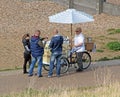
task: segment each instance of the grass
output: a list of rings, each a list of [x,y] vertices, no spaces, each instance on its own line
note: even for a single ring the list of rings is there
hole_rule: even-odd
[[[19,70],[23,68],[19,67],[15,66],[17,67],[11,68],[0,69],[0,72],[4,71],[8,71]]]
[[[5,71],[9,71],[18,70],[22,69],[22,67],[14,66],[16,67],[10,68],[0,69],[0,72]],[[39,66],[35,65],[35,69],[36,68]],[[26,67],[29,68],[29,67],[30,66]]]
[[[80,89],[82,88],[70,89],[64,89],[66,90],[62,89],[52,89],[52,88],[48,90],[44,91],[39,91],[31,89],[29,89],[23,92],[19,93],[15,94],[17,93],[15,93],[8,95],[4,96],[0,96],[1,97],[120,97],[120,83],[117,82],[112,84],[106,85],[105,85],[93,88],[86,88],[82,89],[84,88]]]
[[[116,56],[111,58],[105,57],[101,58],[95,61],[104,61],[113,60],[120,59],[120,56]]]
[[[101,52],[101,53],[105,51],[101,49],[97,49],[96,52]]]
[[[120,42],[117,41],[113,41],[113,42],[106,43],[108,44],[106,45],[108,49],[115,51],[119,51],[120,49]]]
[[[107,30],[108,34],[115,34],[120,33],[120,29],[116,29],[112,28]]]

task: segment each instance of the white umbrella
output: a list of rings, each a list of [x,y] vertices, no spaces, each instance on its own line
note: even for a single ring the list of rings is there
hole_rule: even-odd
[[[72,36],[72,24],[79,23],[91,22],[94,21],[93,16],[90,15],[80,11],[78,11],[74,9],[68,9],[64,11],[51,16],[49,16],[49,22],[57,23],[70,24],[71,24],[71,38]]]

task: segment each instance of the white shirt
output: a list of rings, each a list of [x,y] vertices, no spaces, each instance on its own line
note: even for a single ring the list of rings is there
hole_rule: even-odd
[[[81,52],[85,50],[84,40],[85,40],[84,36],[81,32],[79,35],[75,35],[74,40],[74,45],[79,45],[77,44],[84,43],[80,46],[76,48],[80,48],[75,52]]]

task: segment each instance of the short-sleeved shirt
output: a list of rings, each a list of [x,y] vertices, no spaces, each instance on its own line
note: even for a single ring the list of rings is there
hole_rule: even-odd
[[[84,43],[80,46],[76,48],[80,48],[75,52],[81,52],[85,50],[84,40],[85,40],[84,36],[81,32],[79,35],[75,35],[74,40],[74,45],[78,45],[80,43]]]

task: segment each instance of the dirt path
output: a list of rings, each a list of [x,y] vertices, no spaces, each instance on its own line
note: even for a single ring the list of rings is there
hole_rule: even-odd
[[[53,88],[67,88],[72,87],[72,88],[76,87],[80,87],[93,86],[97,85],[103,82],[104,81],[103,78],[107,78],[104,80],[109,81],[107,80],[112,81],[112,79],[114,79],[120,81],[120,75],[119,77],[120,71],[120,60],[115,60],[111,61],[108,61],[104,62],[92,63],[95,65],[93,65],[88,69],[82,72],[78,73],[76,73],[74,69],[70,70],[67,74],[65,74],[58,78],[54,76],[52,78],[48,78],[47,76],[47,72],[43,70],[43,76],[42,78],[38,78],[38,77],[34,75],[33,77],[28,77],[28,75],[24,75],[22,74],[22,70],[12,71],[10,71],[0,72],[0,95],[13,92],[17,92],[22,91],[28,88],[30,88],[42,90],[47,89],[52,87]],[[109,75],[109,79],[108,77]]]

